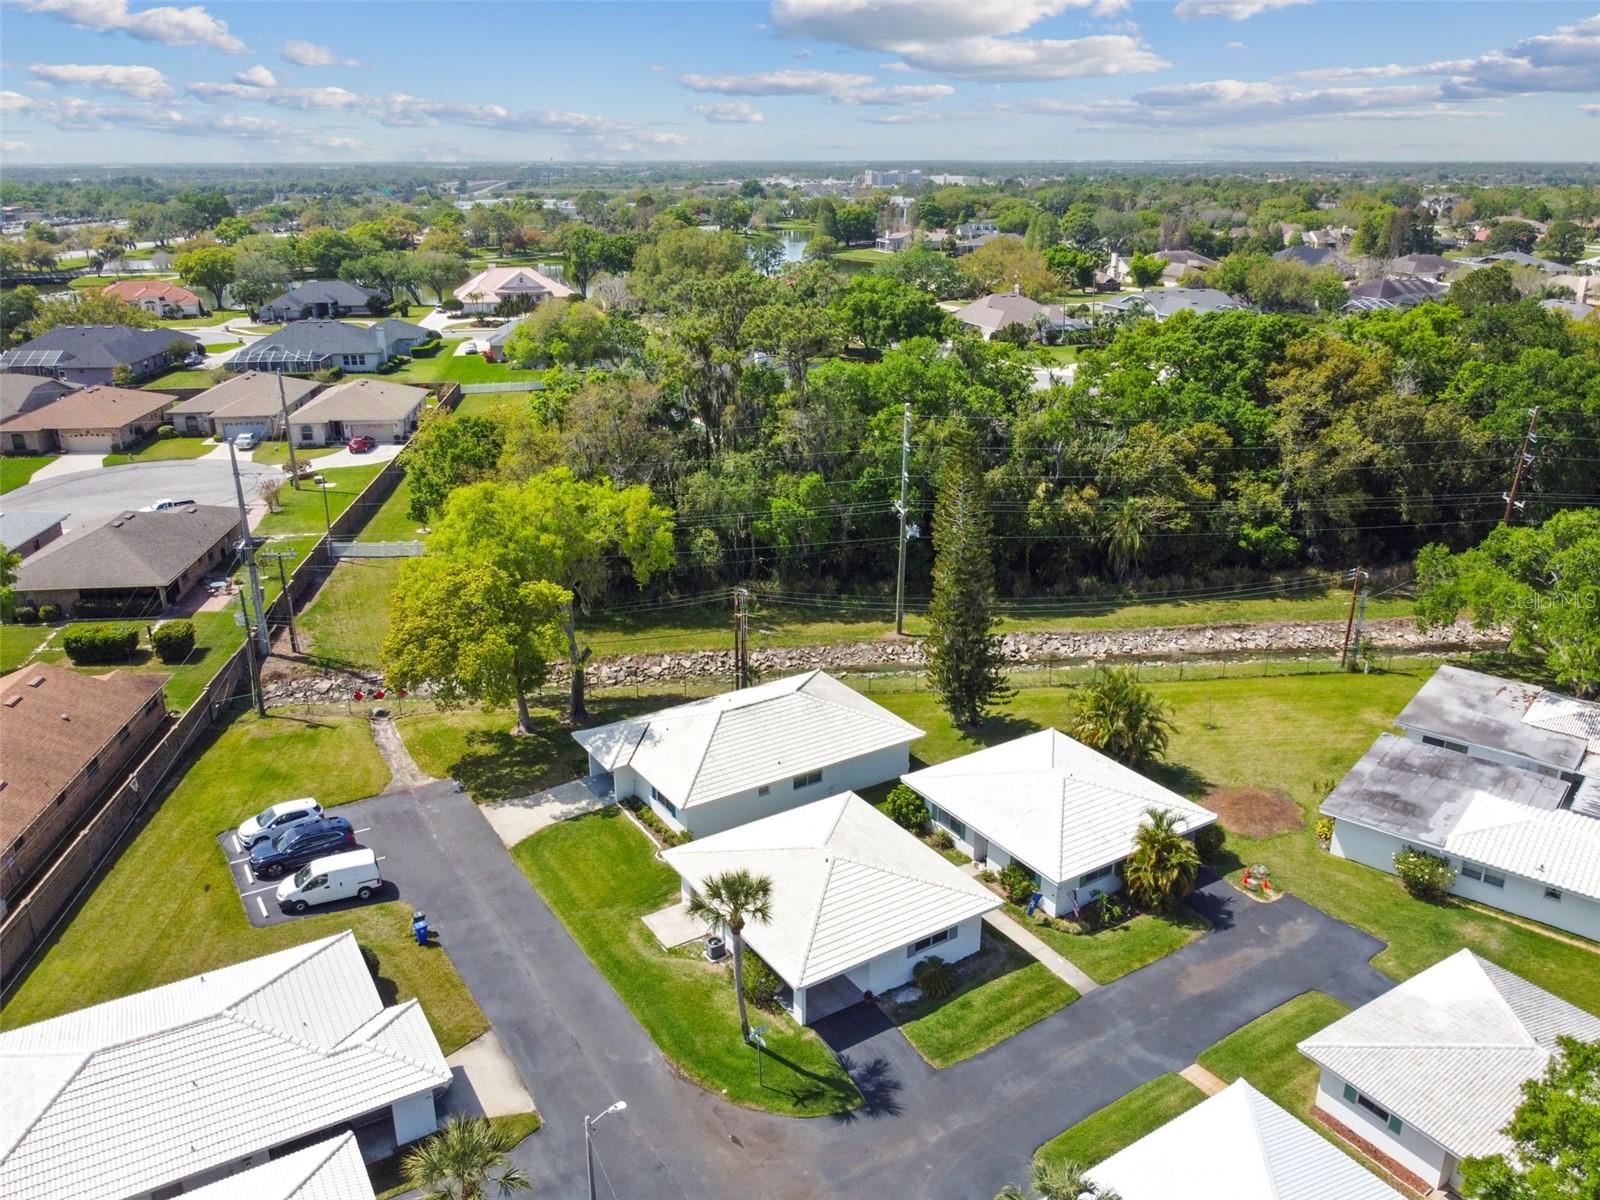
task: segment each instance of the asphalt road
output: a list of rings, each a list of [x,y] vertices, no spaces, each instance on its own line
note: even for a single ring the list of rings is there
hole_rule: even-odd
[[[929,1200],[980,1200],[1024,1176],[1035,1147],[1155,1075],[1180,1069],[1218,1039],[1303,991],[1321,990],[1357,1006],[1393,986],[1367,963],[1383,943],[1293,898],[1259,906],[1214,880],[1196,895],[1215,930],[1185,949],[1092,993],[975,1059],[936,1072],[871,1010],[853,1010],[825,1023],[820,1031],[845,1058],[868,1102],[853,1114],[807,1120],[776,1117],[731,1106],[679,1077],[516,867],[469,798],[443,783],[360,802],[344,810],[354,821],[384,828],[396,874],[404,873],[409,899],[427,910],[447,951],[536,1096],[546,1126],[516,1152],[542,1193],[579,1196],[583,1185],[583,1118],[623,1098],[629,1107],[595,1131],[603,1171],[599,1192],[626,1200],[912,1196]]]
[[[310,908],[303,914],[291,914],[280,909],[275,898],[276,889],[284,877],[258,880],[252,876],[248,864],[248,853],[242,849],[234,831],[226,830],[216,836],[217,844],[227,860],[232,878],[250,923],[259,928],[283,924],[321,913],[341,911],[366,904],[376,904],[401,898],[400,890],[390,873],[390,863],[384,845],[384,830],[370,827],[364,820],[358,821],[351,814],[356,834],[356,846],[374,849],[384,881],[383,889],[370,900],[363,901],[356,897]],[[333,815],[348,815],[341,809],[335,809]]]
[[[227,461],[171,460],[97,468],[32,482],[5,495],[7,511],[38,511],[67,514],[66,527],[73,530],[125,511],[141,509],[165,498],[191,500],[202,504],[236,506],[236,495],[231,468]],[[278,467],[250,462],[247,456],[238,463],[247,503],[254,499],[261,480],[268,477],[287,478]]]

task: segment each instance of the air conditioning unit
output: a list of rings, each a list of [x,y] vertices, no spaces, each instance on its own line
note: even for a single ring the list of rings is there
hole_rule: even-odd
[[[727,955],[727,950],[723,939],[719,936],[712,935],[707,938],[704,953],[705,958],[711,962],[721,962]]]

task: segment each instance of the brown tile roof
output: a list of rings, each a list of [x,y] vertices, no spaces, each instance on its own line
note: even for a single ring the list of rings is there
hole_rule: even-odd
[[[69,429],[117,430],[136,421],[158,414],[173,403],[175,397],[162,393],[109,386],[92,386],[73,391],[52,402],[4,421],[3,426],[6,431],[23,431]]]
[[[131,303],[146,297],[155,297],[167,303],[175,305],[200,304],[200,297],[190,290],[168,281],[150,280],[123,280],[103,288],[103,294]]]
[[[60,667],[40,664],[26,667],[0,678],[0,738],[5,748],[0,770],[0,846],[9,847],[85,767],[90,759],[101,753],[163,687],[170,676],[119,671],[96,677]]]

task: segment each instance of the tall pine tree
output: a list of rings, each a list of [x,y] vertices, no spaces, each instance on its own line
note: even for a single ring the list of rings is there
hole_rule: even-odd
[[[926,647],[930,681],[955,725],[974,726],[996,705],[1011,694],[1004,678],[1000,641],[993,631],[998,619],[994,612],[995,590],[987,491],[972,430],[964,426],[955,430],[946,446],[935,507],[932,535],[935,549],[932,602],[929,611],[930,633]]]

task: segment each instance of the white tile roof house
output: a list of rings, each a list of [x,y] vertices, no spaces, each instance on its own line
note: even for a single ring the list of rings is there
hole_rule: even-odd
[[[1088,1173],[1100,1187],[1115,1190],[1121,1200],[1169,1200],[1180,1196],[1196,1200],[1401,1200],[1401,1194],[1311,1128],[1241,1079],[1101,1162]]]
[[[801,1023],[813,1022],[857,1000],[866,991],[882,993],[907,983],[915,964],[932,953],[953,962],[979,949],[982,915],[999,907],[1000,898],[850,791],[666,850],[661,857],[680,874],[686,899],[710,877],[742,868],[772,881],[771,921],[746,924],[744,939],[792,989],[791,1010]]]
[[[1299,1043],[1299,1049],[1322,1068],[1316,1106],[1426,1185],[1459,1187],[1460,1159],[1509,1151],[1512,1143],[1502,1132],[1521,1100],[1521,1084],[1544,1073],[1561,1034],[1589,1041],[1600,1037],[1600,1020],[1464,948]]]
[[[451,1072],[416,1000],[385,1008],[352,933],[346,932],[0,1034],[0,1195],[63,1200],[136,1197],[177,1186],[196,1187],[268,1161],[271,1149],[368,1119],[392,1119],[395,1142],[407,1143],[438,1128],[433,1095],[451,1083]]]
[[[1121,887],[1116,867],[1131,853],[1134,837],[1153,807],[1174,813],[1179,831],[1188,835],[1218,819],[1213,813],[1056,730],[1047,729],[907,774],[901,778],[928,803],[934,825],[948,831],[965,852],[996,870],[1016,861],[1037,876],[1045,910],[1063,916],[1101,894]]]
[[[868,787],[896,778],[909,767],[909,747],[923,732],[826,673],[815,670],[572,734],[588,753],[591,773],[613,772],[617,797],[638,796],[672,827],[702,837],[839,792]]]
[[[183,1194],[187,1200],[237,1200],[240,1196],[254,1200],[373,1200],[374,1192],[354,1134],[348,1131],[331,1139],[317,1143],[241,1173]]]

